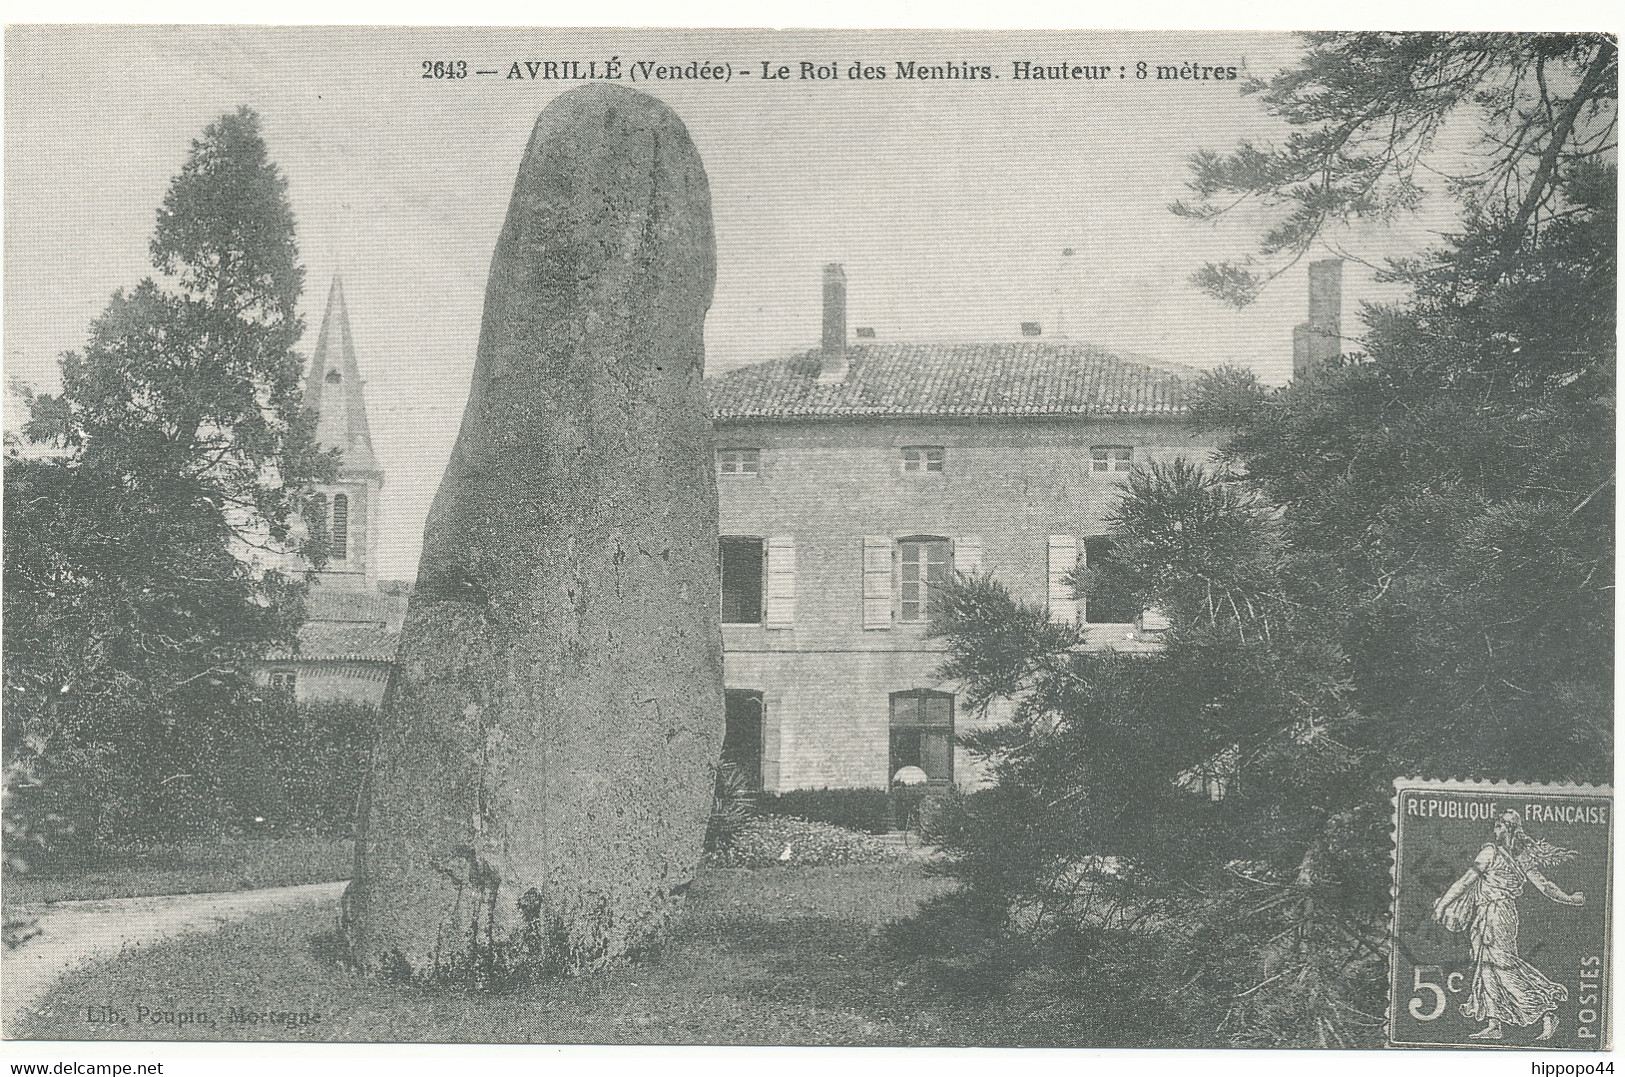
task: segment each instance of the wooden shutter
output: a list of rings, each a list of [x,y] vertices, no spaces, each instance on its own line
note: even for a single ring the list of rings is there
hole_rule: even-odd
[[[796,556],[794,538],[790,536],[770,536],[766,543],[767,564],[764,627],[771,629],[784,629],[793,627],[796,598]]]
[[[863,627],[867,630],[892,628],[892,541],[886,536],[865,536],[863,543]]]
[[[1078,560],[1078,542],[1075,535],[1050,535],[1048,542],[1048,589],[1047,602],[1052,623],[1075,623],[1078,615],[1078,602],[1067,579],[1068,575],[1076,568]]]
[[[330,553],[334,560],[347,560],[349,556],[349,498],[345,493],[338,493],[332,499],[332,518]]]
[[[953,566],[956,572],[969,575],[981,572],[983,546],[981,536],[965,536],[956,540],[954,547],[954,559]]]

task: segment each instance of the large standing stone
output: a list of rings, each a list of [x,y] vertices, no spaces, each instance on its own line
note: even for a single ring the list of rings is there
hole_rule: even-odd
[[[716,499],[709,425],[702,388],[703,322],[714,288],[714,249],[707,176],[682,122],[660,102],[630,89],[593,84],[561,95],[539,116],[525,154],[490,272],[472,390],[456,445],[428,519],[420,567],[360,816],[356,875],[345,896],[345,930],[352,956],[364,968],[417,979],[501,980],[517,970],[582,971],[635,952],[652,939],[690,881],[700,855],[724,720]]]

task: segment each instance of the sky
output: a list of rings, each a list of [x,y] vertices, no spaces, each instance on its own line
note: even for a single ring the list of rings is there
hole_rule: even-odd
[[[1125,353],[1203,367],[1235,362],[1278,384],[1291,373],[1291,327],[1306,317],[1306,277],[1302,265],[1274,283],[1259,302],[1238,312],[1199,292],[1187,280],[1204,262],[1246,256],[1268,217],[1249,208],[1209,225],[1176,218],[1166,206],[1185,195],[1191,153],[1280,137],[1285,129],[1238,87],[1293,63],[1301,44],[1282,33],[639,30],[277,27],[11,27],[5,35],[5,376],[53,390],[57,355],[77,346],[113,291],[154,273],[146,258],[157,205],[205,124],[244,103],[259,112],[270,155],[286,176],[306,267],[304,353],[313,348],[330,279],[342,274],[377,455],[386,473],[379,552],[382,576],[412,578],[423,524],[466,402],[492,249],[535,114],[576,82],[505,78],[517,61],[731,64],[732,81],[633,83],[669,103],[684,120],[708,169],[717,242],[717,288],[706,326],[707,372],[778,358],[818,343],[821,266],[841,262],[848,277],[848,325],[874,327],[878,341],[1016,340],[1023,320]],[[1450,204],[1436,196],[1417,217],[1332,236],[1345,266],[1345,333],[1356,332],[1359,302],[1396,298],[1367,264],[1425,247],[1452,221]],[[998,79],[912,81],[896,78],[897,62],[986,66]],[[1108,67],[1105,80],[1034,81],[1012,77],[1016,61]],[[1242,79],[1174,81],[1135,78],[1139,64],[1235,67]],[[422,77],[436,59],[500,73],[455,80]],[[835,80],[799,79],[802,61],[836,68]],[[886,81],[847,79],[853,63],[887,69]],[[1077,251],[1070,275],[1060,271],[1062,249]]]

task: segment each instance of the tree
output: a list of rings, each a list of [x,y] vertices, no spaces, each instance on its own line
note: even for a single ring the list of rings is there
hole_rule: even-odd
[[[1345,617],[1344,644],[1355,675],[1353,703],[1367,716],[1381,716],[1392,764],[1421,771],[1604,781],[1611,772],[1615,220],[1613,181],[1579,176],[1565,193],[1575,209],[1528,241],[1514,262],[1503,270],[1493,226],[1456,238],[1453,247],[1395,271],[1413,287],[1409,301],[1368,311],[1368,353],[1316,380],[1279,393],[1227,447],[1254,487],[1283,508],[1282,524],[1296,564],[1317,582],[1299,589],[1324,615]]]
[[[1268,391],[1251,370],[1227,364],[1197,375],[1187,402],[1187,415],[1192,425],[1199,428],[1233,432],[1253,420]]]
[[[301,486],[331,473],[334,461],[314,448],[313,417],[301,409],[301,358],[292,350],[303,328],[296,309],[302,283],[285,180],[267,157],[256,114],[245,108],[208,125],[165,197],[149,252],[161,276],[116,294],[92,326],[86,347],[61,357],[62,393],[31,398],[27,438],[61,450],[8,460],[5,490],[5,721],[8,758],[32,760],[45,782],[62,767],[78,773],[79,785],[61,792],[64,804],[82,808],[140,795],[165,779],[171,804],[186,799],[188,742],[200,723],[219,722],[248,690],[243,666],[272,643],[289,639],[299,617],[300,582],[277,568],[296,545],[290,526]]]
[[[1442,175],[1451,193],[1471,207],[1497,205],[1496,222],[1487,237],[1503,272],[1530,230],[1565,214],[1565,176],[1580,164],[1609,158],[1617,146],[1617,46],[1605,35],[1489,33],[1324,33],[1304,34],[1309,49],[1298,66],[1244,87],[1294,128],[1280,147],[1245,141],[1229,154],[1205,151],[1192,159],[1194,201],[1173,204],[1175,213],[1207,221],[1250,201],[1278,211],[1254,255],[1242,263],[1209,263],[1192,280],[1215,295],[1241,306],[1312,247],[1334,224],[1387,218],[1414,209],[1425,195],[1419,174]],[[1440,145],[1455,139],[1456,151],[1441,162]],[[1464,137],[1467,124],[1477,127],[1476,142]]]
[[[998,695],[1017,700],[1012,722],[964,739],[991,766],[995,787],[971,797],[941,835],[967,885],[947,902],[960,915],[944,925],[965,937],[1000,937],[994,958],[1052,964],[1080,1012],[1090,1012],[1102,1045],[1350,1045],[1368,1043],[1380,1022],[1382,914],[1386,897],[1386,801],[1373,797],[1375,762],[1349,739],[1359,719],[1346,700],[1350,680],[1337,644],[1298,600],[1278,510],[1240,489],[1233,477],[1179,461],[1130,474],[1111,523],[1114,559],[1077,577],[1083,591],[1129,591],[1160,607],[1174,623],[1159,654],[1131,655],[1084,650],[1082,629],[1049,624],[1046,612],[1015,600],[993,580],[964,580],[949,589],[945,675],[966,680],[974,703]]]
[[[1377,1040],[1382,1002],[1392,780],[1400,774],[1604,782],[1612,776],[1614,315],[1617,216],[1610,146],[1613,44],[1593,38],[1472,41],[1448,35],[1316,35],[1304,65],[1272,82],[1275,106],[1308,129],[1275,156],[1197,159],[1198,188],[1228,168],[1233,187],[1297,207],[1265,246],[1312,241],[1336,204],[1361,208],[1398,159],[1344,149],[1352,132],[1401,131],[1475,101],[1529,125],[1503,162],[1506,184],[1471,192],[1460,235],[1385,272],[1411,290],[1403,302],[1365,309],[1365,351],[1265,395],[1235,372],[1218,372],[1193,386],[1191,420],[1232,430],[1217,467],[1178,462],[1130,474],[1111,522],[1115,558],[1078,577],[1080,588],[1127,590],[1164,609],[1174,624],[1161,654],[1136,659],[1079,652],[1065,633],[1038,632],[1044,616],[973,580],[953,589],[949,674],[969,679],[975,694],[1020,698],[1013,725],[968,740],[993,760],[1000,788],[964,813],[952,838],[970,884],[962,901],[1013,934],[1083,933],[1090,991],[1174,1000],[1173,1036],[1203,1021],[1233,1042],[1336,1046]],[[1538,91],[1547,130],[1507,103],[1479,56],[1524,57],[1537,84],[1568,58],[1570,92]],[[1440,98],[1397,92],[1417,71],[1458,72],[1477,73]],[[1359,92],[1353,72],[1374,64],[1392,93]],[[1129,967],[1160,969],[1148,986],[1111,978]],[[1125,869],[1100,871],[1100,856],[1122,857]],[[1320,179],[1301,170],[1319,153]]]

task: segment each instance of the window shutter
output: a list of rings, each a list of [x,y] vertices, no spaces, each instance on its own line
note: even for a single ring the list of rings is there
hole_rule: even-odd
[[[954,548],[954,561],[953,566],[956,572],[969,575],[979,573],[982,567],[982,539],[978,536],[964,536],[955,541]]]
[[[1078,615],[1078,603],[1067,580],[1068,575],[1076,568],[1078,560],[1078,542],[1075,535],[1050,535],[1048,542],[1048,605],[1051,623],[1075,623]]]
[[[771,629],[784,629],[793,627],[796,597],[796,558],[794,538],[790,536],[770,536],[765,544],[767,558],[764,627]]]
[[[348,559],[349,547],[349,499],[346,494],[340,493],[332,498],[332,522],[330,551],[333,559],[341,561]]]
[[[887,536],[864,536],[863,545],[863,629],[888,629],[892,627],[892,542]]]

